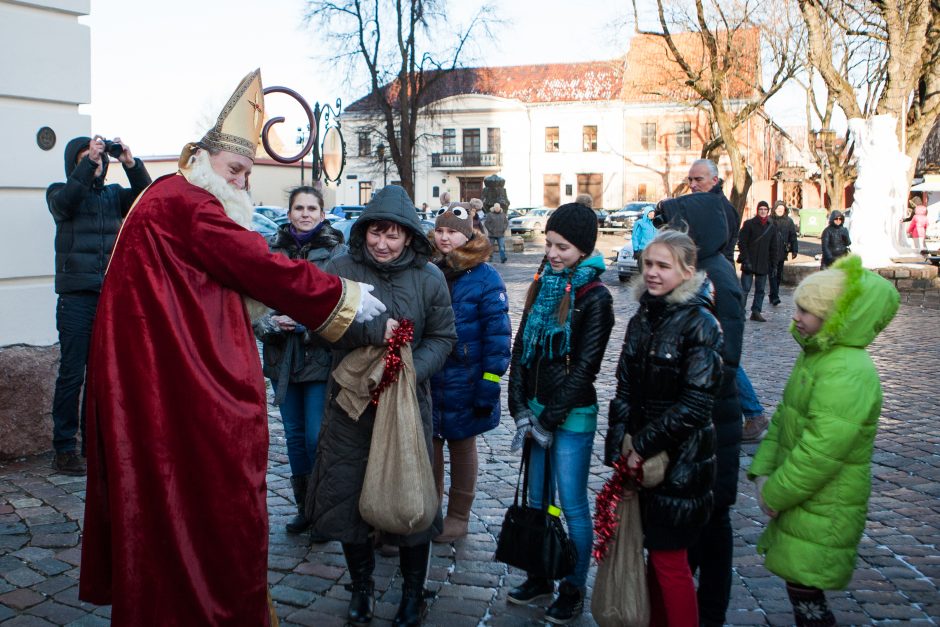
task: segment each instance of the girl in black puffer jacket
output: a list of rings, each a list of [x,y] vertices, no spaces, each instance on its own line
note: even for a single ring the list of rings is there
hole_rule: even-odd
[[[716,464],[716,437],[711,418],[712,406],[719,389],[722,370],[722,330],[713,313],[712,286],[703,272],[696,272],[696,246],[686,234],[669,230],[661,232],[643,252],[641,280],[633,285],[641,306],[629,323],[617,369],[617,392],[609,408],[609,429],[605,442],[605,462],[611,466],[619,457],[625,433],[631,434],[633,446],[626,459],[628,468],[640,470],[644,460],[666,451],[669,462],[662,484],[639,492],[645,545],[649,552],[649,583],[654,624],[699,625],[696,594],[686,550],[694,544],[712,512]]]

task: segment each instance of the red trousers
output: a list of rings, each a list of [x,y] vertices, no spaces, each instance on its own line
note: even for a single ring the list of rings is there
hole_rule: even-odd
[[[651,618],[650,627],[698,627],[699,621],[696,592],[692,575],[688,562],[687,551],[683,549],[670,551],[650,550],[647,573],[651,607]]]

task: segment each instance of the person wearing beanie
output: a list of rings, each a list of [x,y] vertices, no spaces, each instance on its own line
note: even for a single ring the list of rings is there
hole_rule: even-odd
[[[454,207],[438,215],[431,241],[434,248],[431,259],[443,273],[449,288],[458,340],[443,366],[431,378],[434,456],[433,467],[438,493],[444,497],[444,447],[449,450],[450,482],[443,531],[432,540],[439,543],[448,543],[467,535],[469,519],[478,475],[477,436],[498,426],[500,419],[501,378],[508,369],[511,349],[511,329],[506,288],[501,276],[487,263],[493,248],[482,232],[470,229],[472,218],[463,207]]]
[[[769,276],[769,282],[770,288],[769,297],[771,304],[776,307],[780,302],[779,288],[787,254],[789,253],[792,260],[797,257],[799,244],[796,227],[789,215],[789,211],[786,205],[782,200],[778,200],[773,206],[771,218],[776,228],[776,236],[774,242],[774,263]]]
[[[739,254],[738,261],[741,265],[742,304],[746,308],[748,294],[752,285],[756,286],[751,306],[750,320],[761,322],[766,321],[761,312],[768,275],[776,265],[775,252],[776,227],[769,218],[770,210],[767,201],[760,201],[757,205],[756,216],[744,222],[741,228],[738,242]]]
[[[756,546],[768,570],[784,579],[798,627],[836,625],[823,591],[844,589],[851,580],[857,556],[857,547],[864,529],[871,486],[871,460],[882,403],[882,391],[877,370],[866,348],[896,315],[900,298],[891,282],[862,267],[860,257],[850,256],[837,261],[832,268],[812,274],[802,281],[793,295],[796,305],[791,332],[801,348],[767,432],[748,470],[748,477],[755,482],[758,502],[770,521]]]
[[[545,254],[527,294],[522,319],[513,343],[508,404],[517,429],[510,450],[524,449],[523,456],[528,456],[530,477],[542,477],[548,463],[555,483],[569,534],[577,549],[577,562],[573,572],[562,580],[557,597],[546,612],[545,620],[562,625],[575,619],[582,613],[593,538],[587,485],[598,412],[597,397],[594,382],[599,371],[614,322],[612,295],[599,278],[605,269],[603,257],[594,251],[597,237],[597,220],[591,208],[572,202],[555,209],[546,224]],[[555,581],[527,573],[527,579],[508,593],[509,603],[525,604],[554,595]],[[543,495],[543,481],[529,481],[529,503],[537,508],[552,495]]]

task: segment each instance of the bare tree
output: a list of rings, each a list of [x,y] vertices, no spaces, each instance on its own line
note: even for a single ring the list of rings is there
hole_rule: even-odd
[[[732,187],[730,199],[738,211],[742,212],[752,180],[736,131],[753,115],[794,75],[799,66],[795,49],[798,39],[793,33],[797,27],[788,0],[772,3],[755,0],[692,0],[688,2],[656,1],[658,29],[641,29],[636,0],[632,0],[636,32],[661,38],[668,52],[668,61],[680,69],[673,76],[676,92],[687,91],[688,104],[704,109],[716,130],[702,148],[702,157],[711,157],[721,149],[728,155],[732,168]],[[682,45],[680,36],[697,40],[694,46]],[[756,50],[756,57],[750,57],[745,50]],[[757,36],[756,47],[748,44]]]
[[[427,96],[436,82],[459,66],[463,54],[471,38],[483,32],[488,33],[493,20],[491,7],[483,4],[466,28],[454,35],[454,25],[446,19],[446,0],[344,0],[330,1],[310,0],[306,14],[307,23],[317,23],[335,46],[334,60],[345,60],[351,69],[364,68],[368,77],[367,107],[374,116],[373,126],[385,141],[389,155],[397,170],[402,185],[410,196],[414,198],[415,170],[414,163],[419,115],[429,102]]]
[[[797,0],[807,30],[809,60],[819,75],[828,93],[824,97],[842,110],[847,118],[864,118],[880,114],[893,114],[899,121],[897,133],[901,150],[912,159],[907,178],[912,178],[919,154],[940,112],[940,4],[935,0]]]

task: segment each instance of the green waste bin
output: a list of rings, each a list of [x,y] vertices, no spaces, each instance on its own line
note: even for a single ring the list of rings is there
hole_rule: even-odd
[[[822,232],[827,225],[827,213],[825,209],[811,209],[805,208],[800,210],[800,236],[820,236]]]

